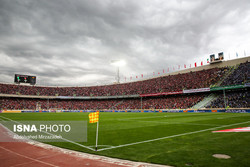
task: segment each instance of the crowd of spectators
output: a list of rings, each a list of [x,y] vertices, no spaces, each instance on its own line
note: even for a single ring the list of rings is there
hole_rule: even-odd
[[[3,109],[14,110],[12,109],[29,110],[34,110],[38,109],[37,106],[40,106],[40,109],[45,109],[45,110],[53,108],[68,110],[87,110],[108,109],[112,110],[117,109],[142,109],[157,109],[183,109],[192,107],[195,104],[200,101],[204,98],[203,94],[182,96],[181,95],[171,96],[165,97],[165,96],[153,98],[153,97],[142,98],[142,101],[140,98],[128,99],[103,100],[58,100],[53,99],[53,100],[46,99],[14,98],[6,98],[2,97],[0,100],[0,108]],[[141,107],[141,102],[143,103]]]
[[[233,108],[250,108],[250,103],[249,99],[250,95],[249,91],[238,91],[236,92],[227,92],[225,93],[225,97],[224,99],[224,94],[220,94],[218,98],[209,105],[208,104],[207,108],[226,108],[224,107]],[[224,101],[224,100],[226,101],[226,106]]]
[[[249,80],[250,82],[250,62],[245,62],[247,63],[241,63],[237,69],[235,69],[235,71],[228,77],[222,82],[221,86],[234,85],[239,85],[243,84],[248,83]]]
[[[184,89],[192,89],[208,87],[218,82],[226,72],[228,68],[216,68],[182,74],[164,76],[147,80],[135,82],[120,84],[86,87],[50,87],[32,86],[28,86],[13,84],[0,84],[0,93],[5,94],[16,94],[29,95],[52,96],[109,96],[126,95],[143,94],[152,93],[167,92],[180,91]]]
[[[155,93],[180,91],[184,89],[188,89],[205,88],[215,84],[225,76],[229,69],[227,66],[222,68],[216,68],[182,74],[164,76],[147,80],[135,82],[120,84],[86,87],[53,87],[29,86],[14,84],[0,84],[0,94],[14,94],[29,95],[52,96],[111,96],[124,95],[147,94]],[[189,95],[178,95],[154,97],[143,97],[141,102],[141,98],[118,99],[96,100],[59,99],[39,98],[41,99],[23,98],[0,97],[0,109],[5,109],[36,110],[39,105],[41,109],[49,109],[54,108],[66,110],[85,110],[108,109],[112,110],[119,109],[168,109],[185,109],[193,106],[204,98],[206,94],[193,94]],[[222,82],[221,86],[234,85],[248,83],[250,77],[249,74],[249,70],[250,64],[247,62],[241,64]],[[249,95],[248,91],[237,92],[227,92],[226,94],[227,106],[234,108],[249,108]],[[221,94],[218,99],[214,101],[207,107],[212,108],[223,108],[225,107],[223,94]]]

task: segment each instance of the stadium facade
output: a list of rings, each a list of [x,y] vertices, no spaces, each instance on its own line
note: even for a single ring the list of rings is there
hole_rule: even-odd
[[[221,112],[229,111],[236,112],[249,112],[249,96],[250,62],[249,64],[250,57],[226,61],[220,61],[220,62],[170,73],[163,76],[135,82],[110,85],[86,87],[54,87],[30,86],[15,84],[10,84],[0,83],[0,108],[1,112],[53,112],[57,111],[68,112],[82,112],[96,110],[114,112],[164,112],[169,111],[173,112],[177,111],[182,112],[207,111],[212,112],[212,111]]]

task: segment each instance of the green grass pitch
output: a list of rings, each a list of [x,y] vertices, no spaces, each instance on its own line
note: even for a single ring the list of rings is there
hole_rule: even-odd
[[[48,143],[53,145],[78,151],[118,158],[136,161],[177,166],[196,166],[237,167],[249,166],[250,162],[249,153],[250,155],[250,133],[246,132],[212,133],[212,131],[217,130],[227,129],[250,126],[250,113],[100,113],[99,132],[99,138],[98,147],[99,151],[93,151],[79,146],[72,143],[63,142],[53,143]],[[1,113],[0,116],[15,120],[78,120],[84,120],[88,121],[88,113],[36,113],[6,114]],[[92,124],[88,124],[88,141],[80,144],[93,148],[95,144],[96,123]],[[226,154],[232,157],[229,159],[218,159],[213,157],[212,154]]]

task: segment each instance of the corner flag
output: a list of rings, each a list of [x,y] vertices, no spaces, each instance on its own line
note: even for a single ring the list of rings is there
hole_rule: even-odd
[[[89,123],[95,123],[99,121],[99,111],[92,113],[89,114]]]
[[[97,121],[96,139],[96,150],[97,152],[98,142],[98,135],[99,121],[99,111],[95,111],[97,112],[90,113],[89,116],[89,123],[96,123]]]

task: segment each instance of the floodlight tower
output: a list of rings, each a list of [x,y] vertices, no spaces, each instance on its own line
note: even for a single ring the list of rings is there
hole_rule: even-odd
[[[117,67],[117,71],[116,78],[117,83],[121,83],[120,82],[119,67],[123,66],[127,63],[123,60],[111,60],[111,63],[112,65]]]

